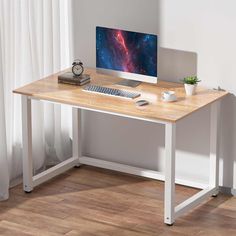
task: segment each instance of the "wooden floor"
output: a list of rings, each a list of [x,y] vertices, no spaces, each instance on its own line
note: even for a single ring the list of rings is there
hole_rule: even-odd
[[[10,199],[4,202],[0,202],[0,235],[18,236],[25,235],[34,235],[51,236],[58,235],[75,236],[79,235],[94,236],[108,235],[121,236],[150,236],[154,235],[169,236],[191,235],[201,236],[236,235],[236,198],[220,195],[216,198],[212,198],[204,204],[185,216],[177,220],[174,226],[170,227],[163,224],[163,192],[164,186],[163,182],[145,179],[96,168],[84,166],[78,169],[73,169],[62,175],[38,187],[30,194],[25,194],[22,190],[22,186],[18,186],[10,190]],[[177,203],[197,192],[197,190],[180,186],[177,186]]]

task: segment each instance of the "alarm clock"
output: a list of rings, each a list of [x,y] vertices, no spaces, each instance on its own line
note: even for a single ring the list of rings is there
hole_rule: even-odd
[[[74,75],[74,76],[78,76],[82,75],[82,74],[84,70],[83,63],[79,60],[78,59],[76,60],[72,63],[72,71]]]

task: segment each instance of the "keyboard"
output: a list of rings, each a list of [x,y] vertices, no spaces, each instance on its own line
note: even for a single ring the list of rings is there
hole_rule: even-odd
[[[83,91],[88,92],[100,94],[106,95],[110,96],[119,97],[130,99],[132,99],[136,98],[140,96],[140,93],[135,92],[131,92],[123,90],[110,88],[101,86],[93,85],[88,85],[83,88]]]

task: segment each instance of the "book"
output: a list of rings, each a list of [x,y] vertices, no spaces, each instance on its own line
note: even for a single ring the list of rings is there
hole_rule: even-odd
[[[74,81],[75,82],[63,80],[58,82],[60,83],[67,84],[71,85],[82,86],[88,83],[90,83],[90,80],[87,80],[82,82],[78,82]]]
[[[80,76],[74,76],[74,74],[70,72],[67,72],[58,76],[58,83],[70,84],[75,85],[81,86],[89,82],[90,82],[90,76],[87,74],[83,74]]]

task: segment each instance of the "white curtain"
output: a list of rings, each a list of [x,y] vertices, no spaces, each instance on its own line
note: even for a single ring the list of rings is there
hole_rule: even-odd
[[[20,181],[22,177],[22,147],[21,104],[20,95],[13,95],[12,90],[16,88],[68,67],[69,67],[73,58],[72,51],[72,33],[71,0],[0,0],[0,200],[7,199],[9,187]],[[50,104],[43,104],[39,102],[33,102],[32,112],[33,114],[33,148],[34,172],[39,172],[48,165],[55,164],[71,156],[71,111],[67,106],[62,107]]]

